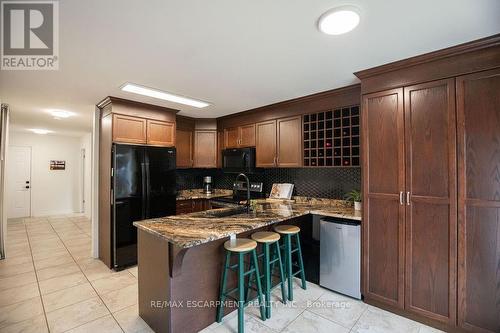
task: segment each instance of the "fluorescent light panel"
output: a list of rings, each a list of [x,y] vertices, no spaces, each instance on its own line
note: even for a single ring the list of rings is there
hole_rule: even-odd
[[[69,111],[63,110],[52,109],[48,111],[53,117],[58,118],[67,118],[75,115],[75,113]]]
[[[34,128],[36,129],[29,129],[29,131],[30,131],[37,134],[42,134],[44,135],[49,133],[53,133],[53,131],[45,129],[40,129]]]
[[[209,106],[210,104],[206,102],[185,97],[146,87],[131,83],[127,83],[121,87],[121,90],[146,96],[159,99],[181,104],[192,106],[198,108],[203,108]]]

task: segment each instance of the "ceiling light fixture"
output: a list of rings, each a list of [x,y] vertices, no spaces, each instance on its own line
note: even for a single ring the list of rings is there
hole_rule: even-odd
[[[73,112],[62,110],[53,109],[48,111],[53,117],[57,119],[66,118],[70,117],[75,115],[75,113]]]
[[[353,6],[341,6],[332,9],[326,12],[319,18],[318,23],[318,27],[320,31],[326,34],[333,35],[338,35],[346,33],[354,29],[358,25],[360,20],[360,16],[358,8]]]
[[[150,97],[164,100],[186,105],[192,106],[198,108],[203,108],[209,106],[210,104],[206,102],[189,98],[150,88],[131,83],[125,83],[121,88],[122,92],[123,91],[134,93]]]
[[[49,133],[53,133],[53,131],[45,129],[30,129],[28,130],[34,133],[39,134],[40,134],[44,135]]]

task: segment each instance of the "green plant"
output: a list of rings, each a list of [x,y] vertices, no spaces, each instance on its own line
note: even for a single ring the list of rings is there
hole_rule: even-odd
[[[357,190],[352,190],[345,195],[345,199],[349,201],[357,202],[361,202],[362,200],[362,195],[361,191]]]

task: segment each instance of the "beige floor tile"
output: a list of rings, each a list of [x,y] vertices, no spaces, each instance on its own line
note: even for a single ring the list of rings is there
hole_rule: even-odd
[[[126,270],[111,275],[107,277],[100,279],[92,281],[91,282],[94,287],[99,294],[105,294],[111,291],[118,290],[133,284],[137,284],[137,279]]]
[[[245,331],[247,333],[274,333],[278,332],[264,325],[265,322],[256,319],[256,318],[247,315],[244,319]],[[222,323],[217,326],[210,328],[211,332],[216,333],[234,333],[238,332],[238,321],[237,316],[231,316],[224,319]]]
[[[7,258],[2,260],[0,260],[0,270],[3,268],[10,267],[8,266],[13,266],[21,264],[31,263],[32,261],[33,260],[31,255],[27,256],[20,256],[11,258]]]
[[[97,295],[92,287],[89,283],[85,283],[79,285],[61,290],[48,294],[42,295],[42,299],[45,307],[45,312],[50,312],[61,308],[70,305],[92,298],[96,297]]]
[[[23,273],[16,275],[3,278],[0,279],[0,291],[29,284],[38,282],[37,281],[36,276],[34,271],[31,272]]]
[[[14,249],[12,250],[6,249],[6,257],[11,258],[22,256],[30,256],[31,254],[31,253],[30,249],[23,248],[21,249]]]
[[[0,291],[0,307],[6,306],[36,297],[40,296],[38,287],[38,283],[31,283],[29,284]]]
[[[97,259],[90,259],[88,260],[83,260],[78,262],[82,270],[89,280],[92,281],[113,275],[114,274],[119,274],[114,271],[110,269],[101,261]]]
[[[309,309],[309,311],[335,322],[347,328],[351,328],[365,311],[367,307],[367,305],[361,301],[350,298],[330,291],[326,291]]]
[[[108,308],[111,312],[115,312],[124,308],[137,304],[138,300],[138,287],[137,282],[133,284],[125,287],[102,295],[100,296]]]
[[[82,250],[84,251],[72,252],[71,253],[71,254],[75,261],[79,262],[80,261],[91,259],[93,259],[92,255],[90,250]]]
[[[133,267],[127,270],[129,271],[129,272],[137,278],[138,276],[138,267],[136,266],[134,267]]]
[[[51,333],[63,332],[79,326],[110,314],[102,302],[98,297],[96,297],[53,311],[47,313],[47,319]]]
[[[39,260],[56,257],[64,255],[69,255],[69,252],[64,248],[56,251],[41,251],[33,252],[33,259],[35,260]]]
[[[122,333],[122,330],[114,318],[110,315],[109,315],[75,328],[68,331],[65,333],[87,333],[91,332],[108,333]]]
[[[88,282],[87,278],[80,272],[76,272],[78,273],[74,273],[58,277],[53,278],[39,282],[40,290],[43,295],[56,291],[68,288],[74,286],[82,284]]]
[[[420,324],[416,322],[372,306],[367,306],[367,310],[363,314],[352,329],[352,332],[361,333],[398,333],[402,332],[409,333],[418,333],[420,328]]]
[[[307,333],[349,333],[349,329],[342,326],[326,319],[320,316],[306,310],[295,320],[282,331],[285,333],[292,333],[296,332]]]
[[[304,310],[304,308],[301,303],[295,303],[289,302],[285,305],[286,304],[281,303],[280,299],[273,295],[272,298],[273,303],[272,313],[272,317],[266,320],[264,324],[268,327],[274,330],[279,331],[283,329],[297,318]],[[257,303],[253,306],[248,306],[245,312],[246,316],[251,317],[258,321],[261,321],[260,313],[260,309]]]
[[[1,329],[2,333],[48,333],[48,327],[46,322],[45,315],[42,314],[20,322],[15,324],[10,325]]]
[[[72,257],[68,254],[65,254],[60,256],[43,259],[35,259],[34,262],[36,270],[40,270],[45,268],[67,264],[74,263],[74,261]]]
[[[0,267],[0,278],[2,278],[20,274],[23,273],[34,271],[33,263],[31,262],[27,262],[27,263],[15,265],[4,267]]]
[[[126,308],[115,313],[113,315],[123,330],[127,333],[148,333],[153,331],[144,321],[138,314],[138,307],[135,305],[130,307]]]
[[[36,297],[28,300],[0,308],[0,329],[7,326],[26,320],[33,317],[44,313],[42,303],[40,297]]]
[[[46,280],[51,278],[65,275],[77,272],[81,271],[80,270],[79,266],[74,262],[69,262],[71,263],[66,263],[61,265],[50,267],[43,269],[37,271],[37,276],[39,281],[41,281]]]

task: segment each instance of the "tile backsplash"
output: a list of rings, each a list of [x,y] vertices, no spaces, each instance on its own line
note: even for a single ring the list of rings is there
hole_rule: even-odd
[[[281,168],[259,169],[253,174],[248,174],[250,181],[264,182],[264,191],[268,194],[270,191],[273,183],[295,183],[294,195],[327,198],[342,199],[346,193],[352,190],[361,188],[361,168],[353,168],[355,167],[341,168]],[[230,189],[237,174],[229,173],[225,173],[220,169],[177,169],[177,190],[196,188],[201,188],[203,183],[203,176],[212,176],[214,188]]]

